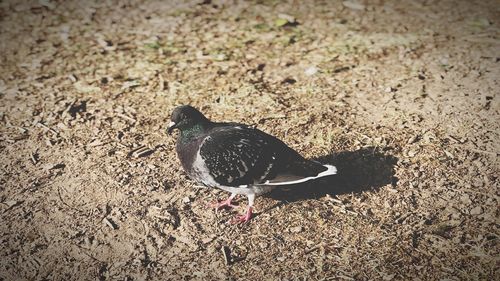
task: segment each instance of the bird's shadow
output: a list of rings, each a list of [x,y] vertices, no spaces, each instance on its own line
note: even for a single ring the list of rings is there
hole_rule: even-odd
[[[299,201],[307,199],[319,199],[327,194],[334,195],[339,195],[349,193],[356,193],[364,191],[375,191],[388,184],[395,186],[398,180],[395,176],[395,168],[398,158],[387,153],[376,147],[368,147],[353,151],[344,151],[328,155],[313,159],[322,163],[337,166],[337,174],[302,184],[290,186],[273,190],[268,197],[282,201],[277,205],[282,205],[286,203]]]

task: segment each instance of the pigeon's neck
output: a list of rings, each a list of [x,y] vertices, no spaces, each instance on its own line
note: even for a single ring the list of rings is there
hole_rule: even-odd
[[[182,129],[180,135],[179,142],[183,144],[184,144],[188,143],[204,134],[207,129],[209,128],[210,124],[208,123],[199,123],[194,125],[187,128]]]

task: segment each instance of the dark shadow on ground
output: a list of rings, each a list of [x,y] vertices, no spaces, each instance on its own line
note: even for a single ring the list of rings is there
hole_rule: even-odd
[[[273,190],[268,196],[275,199],[287,202],[293,202],[308,199],[319,199],[327,194],[338,195],[348,193],[355,193],[365,191],[375,191],[388,184],[397,185],[397,179],[395,176],[395,166],[398,159],[378,148],[373,147],[369,147],[354,151],[344,151],[327,155],[313,160],[326,164],[330,164],[337,167],[337,175],[327,177],[303,184],[290,186]]]

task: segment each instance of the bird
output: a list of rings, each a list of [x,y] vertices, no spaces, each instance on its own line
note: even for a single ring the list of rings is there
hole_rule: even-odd
[[[301,183],[337,174],[337,167],[306,159],[279,139],[252,126],[233,122],[213,122],[206,117],[197,109],[189,105],[181,105],[173,109],[167,129],[167,134],[171,135],[176,128],[179,132],[176,142],[176,152],[182,166],[189,178],[206,187],[220,189],[231,193],[226,200],[214,204],[215,210],[237,207],[231,203],[236,195],[245,195],[248,199],[248,205],[244,214],[236,216],[233,223],[247,223],[252,217],[255,198],[278,187]]]

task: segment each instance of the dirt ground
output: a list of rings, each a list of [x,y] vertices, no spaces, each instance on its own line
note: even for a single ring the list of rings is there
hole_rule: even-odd
[[[175,280],[184,279],[223,280],[500,280],[499,211],[500,5],[498,1],[246,1],[197,1],[178,3],[171,1],[4,1],[0,1],[0,168],[0,280]],[[205,204],[228,196],[225,192],[195,187],[182,170],[174,150],[175,138],[165,132],[172,108],[183,103],[196,106],[215,121],[244,121],[278,137],[305,156],[338,166],[338,176],[273,192],[256,200],[257,216],[247,225],[233,225],[228,222],[247,205],[246,198],[239,198],[240,210],[215,212]]]

